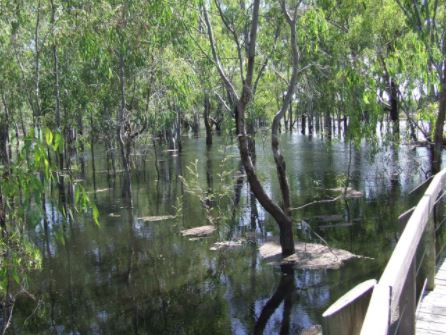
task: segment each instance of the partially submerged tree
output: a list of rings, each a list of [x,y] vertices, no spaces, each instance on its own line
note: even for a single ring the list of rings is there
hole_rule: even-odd
[[[259,202],[276,221],[280,230],[280,241],[283,256],[288,256],[294,253],[294,244],[292,228],[292,220],[289,214],[290,204],[290,197],[289,186],[286,174],[286,165],[279,148],[279,139],[278,135],[279,125],[291,103],[297,81],[299,57],[296,40],[296,23],[298,16],[298,8],[301,1],[294,2],[290,12],[287,8],[284,0],[280,2],[281,11],[290,29],[290,47],[292,55],[292,73],[282,105],[274,118],[272,126],[272,139],[271,143],[278,174],[282,198],[281,206],[267,194],[256,172],[249,146],[249,138],[246,128],[246,112],[253,99],[254,84],[259,81],[254,77],[255,71],[256,49],[259,24],[260,0],[255,0],[252,5],[252,10],[250,26],[247,36],[238,33],[232,28],[227,27],[231,31],[237,49],[241,82],[241,94],[236,93],[236,84],[227,74],[218,53],[212,25],[207,9],[204,7],[204,17],[207,27],[208,36],[214,62],[232,103],[233,108],[240,155],[246,175],[252,191]],[[246,56],[244,50],[240,45],[239,36],[245,36],[244,41],[246,45]],[[216,0],[216,4],[220,11],[220,18],[225,22],[224,14],[220,8],[224,7]],[[257,76],[262,76],[262,69],[258,69]],[[247,60],[245,65],[245,55]]]
[[[444,1],[432,0],[421,1],[423,2],[404,0],[394,0],[398,3],[406,18],[408,26],[415,32],[420,40],[424,45],[427,56],[427,63],[425,66],[427,73],[423,88],[420,93],[426,92],[429,97],[438,103],[438,112],[435,119],[435,124],[434,137],[432,145],[432,173],[436,173],[440,170],[442,161],[442,151],[444,143],[444,127],[446,112],[446,37],[445,33],[446,25],[446,6]]]

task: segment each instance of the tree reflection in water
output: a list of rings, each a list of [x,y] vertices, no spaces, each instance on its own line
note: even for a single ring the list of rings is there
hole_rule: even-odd
[[[275,292],[265,305],[262,310],[254,326],[254,334],[262,334],[269,319],[280,305],[284,301],[283,315],[280,332],[280,334],[289,334],[290,326],[290,315],[292,308],[295,289],[294,274],[294,269],[288,265],[281,265],[281,276],[279,284]]]

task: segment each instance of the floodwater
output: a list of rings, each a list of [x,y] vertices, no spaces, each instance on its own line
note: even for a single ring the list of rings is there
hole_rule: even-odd
[[[330,189],[342,186],[350,170],[350,186],[364,194],[361,198],[317,204],[292,212],[295,223],[306,221],[312,229],[299,230],[295,224],[295,239],[320,243],[319,234],[331,246],[373,258],[353,260],[339,269],[306,270],[298,269],[285,273],[261,259],[257,249],[262,243],[278,234],[275,222],[251,198],[246,182],[240,178],[238,152],[236,146],[224,137],[215,137],[213,147],[207,150],[204,138],[183,137],[183,153],[163,151],[160,155],[158,179],[151,147],[141,147],[134,157],[136,166],[131,182],[131,199],[125,202],[122,197],[123,177],[107,178],[104,152],[96,158],[96,193],[91,193],[101,213],[99,228],[87,218],[64,221],[52,205],[46,206],[50,223],[47,230],[39,223],[30,233],[30,238],[38,244],[43,256],[43,270],[33,274],[29,282],[29,291],[35,295],[36,302],[24,297],[18,300],[14,313],[12,331],[19,334],[205,334],[299,334],[302,330],[321,323],[321,313],[332,303],[353,286],[367,279],[379,277],[402,228],[397,223],[398,215],[415,204],[421,192],[408,193],[426,178],[428,155],[427,149],[405,146],[372,148],[365,142],[357,149],[339,141],[326,142],[318,137],[309,138],[298,134],[283,134],[282,145],[287,164],[293,207],[336,196]],[[266,190],[275,200],[280,198],[268,135],[260,134],[257,138],[257,168]],[[179,232],[184,229],[209,224],[210,219],[218,226],[217,232],[209,238],[190,240]],[[210,251],[213,242],[239,238],[248,240],[242,247],[234,250]],[[94,192],[91,165],[87,165],[88,174],[83,183],[87,190]],[[172,215],[177,217],[160,221],[142,221],[140,217]]]

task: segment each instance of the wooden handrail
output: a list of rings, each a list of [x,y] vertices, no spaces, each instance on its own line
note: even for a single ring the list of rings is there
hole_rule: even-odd
[[[378,283],[374,289],[360,335],[387,335],[392,321],[392,314],[398,313],[397,309],[409,272],[413,268],[416,252],[424,232],[428,226],[429,220],[433,224],[432,214],[435,203],[438,196],[444,187],[446,179],[446,168],[434,177],[428,188],[411,215]],[[431,273],[428,277],[428,281],[432,290],[434,285],[433,278],[435,266],[435,261]],[[430,245],[433,249],[435,250],[435,245]]]
[[[331,306],[323,315],[324,334],[331,335],[375,335],[400,334],[409,335],[415,333],[416,292],[416,282],[417,264],[416,253],[422,239],[423,239],[425,256],[423,266],[423,273],[427,278],[427,289],[433,289],[435,276],[435,239],[434,208],[437,200],[446,183],[446,168],[435,175],[417,206],[403,213],[398,219],[400,223],[406,225],[396,246],[384,270],[378,283],[374,285],[367,281],[352,289]],[[361,312],[355,309],[360,306]],[[366,307],[366,313],[362,307]]]

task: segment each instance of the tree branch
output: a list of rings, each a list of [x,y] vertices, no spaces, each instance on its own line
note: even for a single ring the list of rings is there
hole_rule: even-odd
[[[226,88],[230,94],[238,100],[238,97],[233,85],[227,76],[222,66],[218,55],[216,49],[214,36],[212,28],[207,11],[206,6],[203,6],[203,10],[205,21],[207,28],[208,36],[209,40],[214,61],[216,65],[218,71],[223,81]]]

